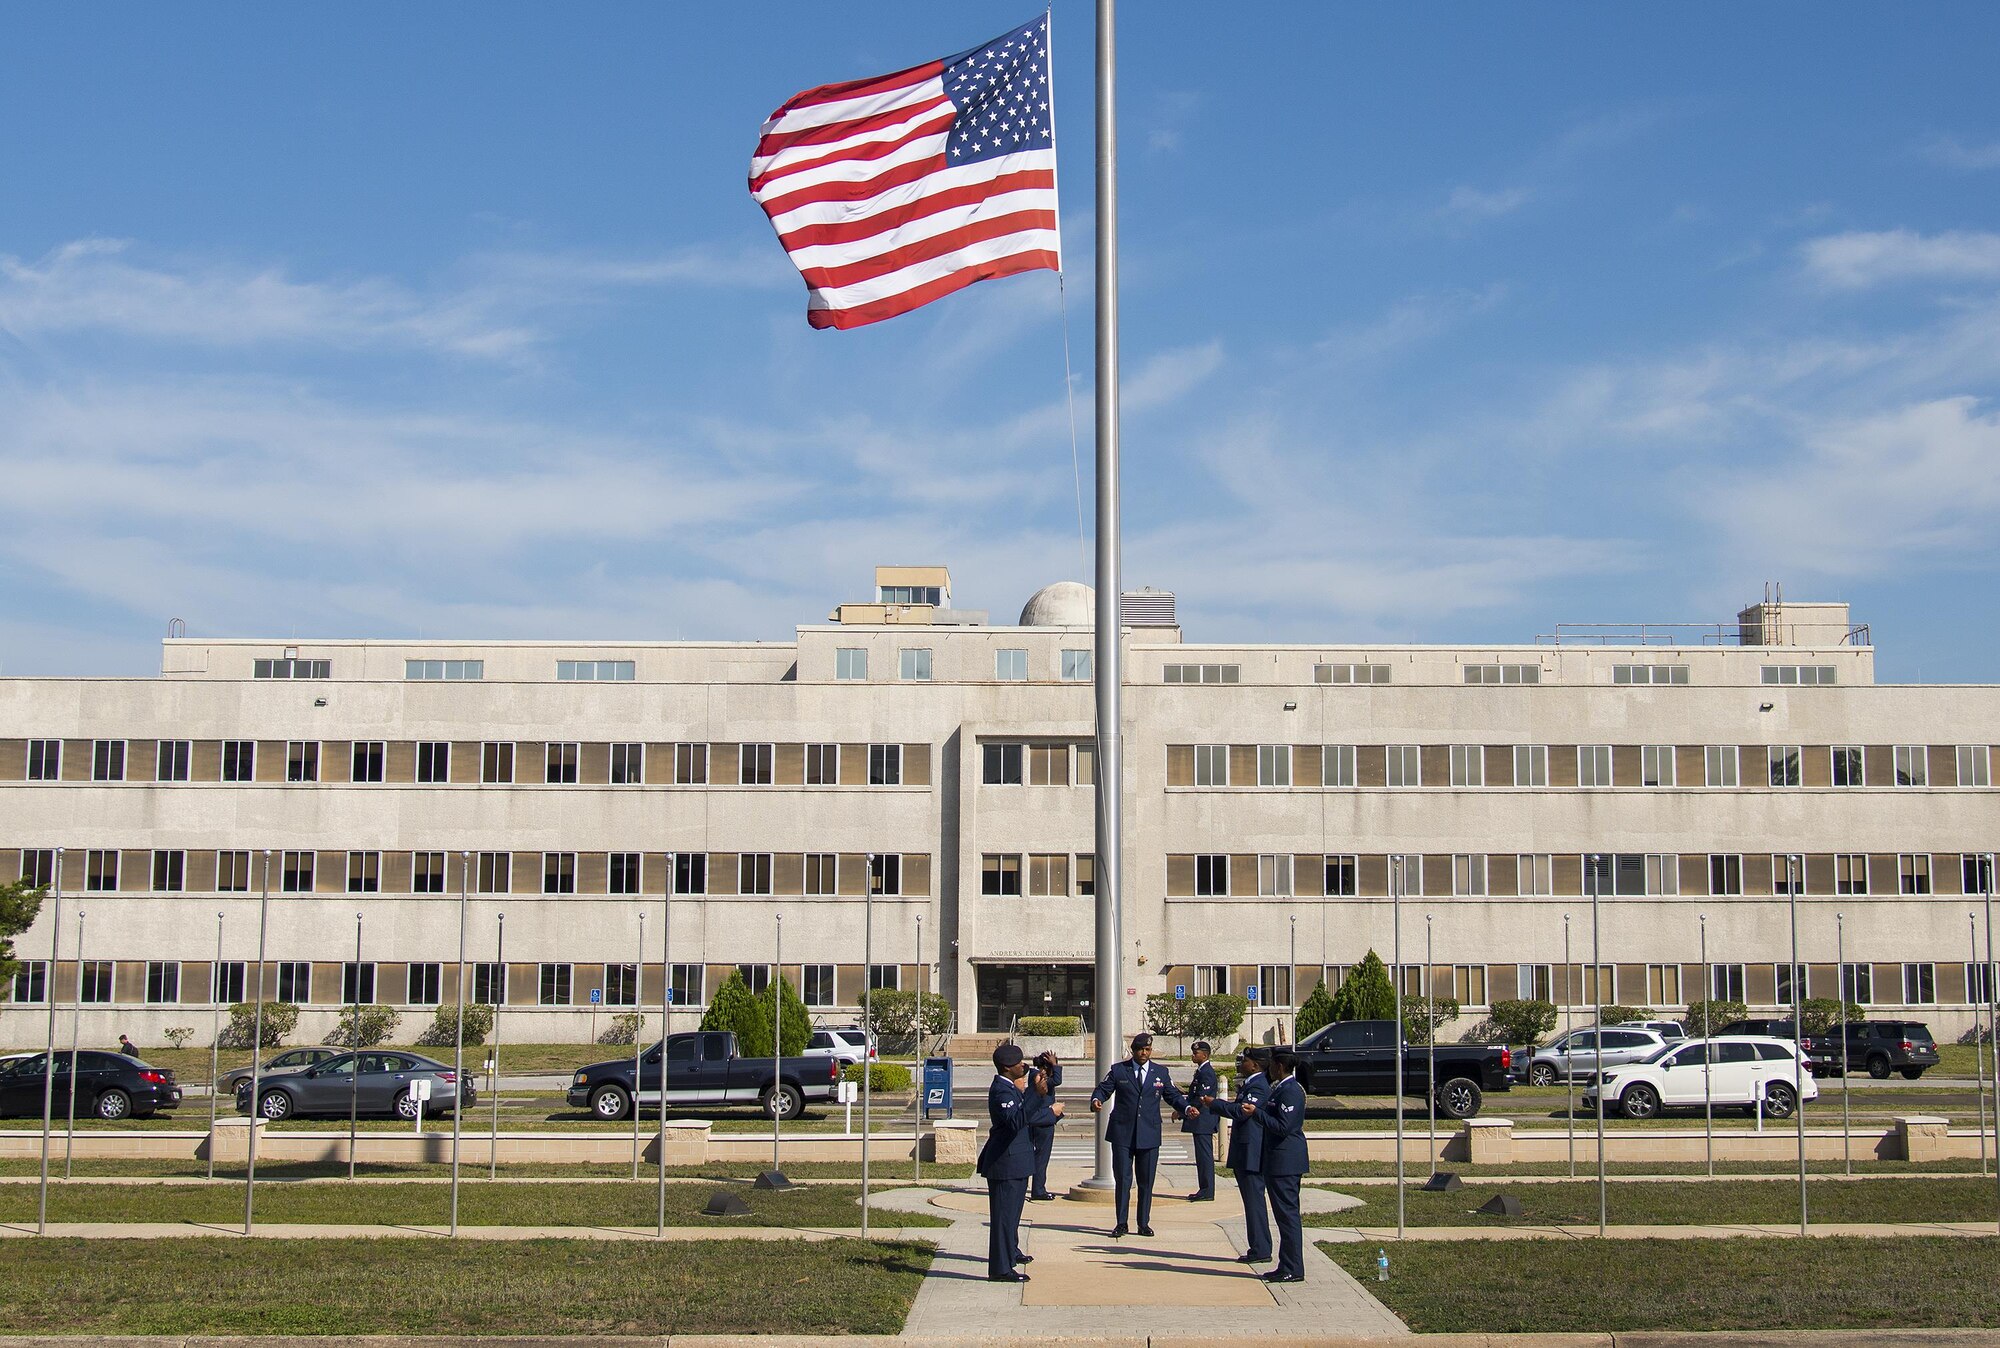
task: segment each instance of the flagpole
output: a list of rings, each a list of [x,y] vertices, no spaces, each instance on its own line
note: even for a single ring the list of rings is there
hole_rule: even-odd
[[[1101,1080],[1117,1059],[1122,1034],[1123,972],[1121,925],[1122,817],[1119,423],[1119,387],[1115,89],[1115,0],[1096,0],[1096,273],[1095,452],[1096,456],[1095,691],[1097,755],[1095,817],[1095,988],[1098,1011],[1095,1038],[1095,1070]],[[1101,1189],[1112,1185],[1110,1148],[1103,1121],[1097,1130],[1094,1173],[1087,1185]]]

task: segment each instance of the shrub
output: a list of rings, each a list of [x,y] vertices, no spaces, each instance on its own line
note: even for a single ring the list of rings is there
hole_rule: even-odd
[[[869,1065],[869,1088],[871,1092],[908,1092],[914,1087],[911,1070],[901,1064],[878,1062]],[[860,1064],[851,1064],[842,1069],[844,1079],[858,1083],[862,1080]]]
[[[1395,990],[1384,963],[1371,948],[1360,963],[1353,968],[1331,999],[1334,1020],[1343,1022],[1358,1020],[1388,1020],[1394,1018]]]
[[[610,1025],[598,1036],[597,1043],[609,1046],[631,1046],[635,1044],[643,1019],[642,1013],[628,1012],[613,1016]]]
[[[1247,1014],[1249,1005],[1245,997],[1227,993],[1214,993],[1188,999],[1184,1033],[1187,1038],[1207,1040],[1216,1045],[1233,1044]]]
[[[1334,1020],[1332,996],[1323,977],[1296,1013],[1296,1036],[1302,1040]]]
[[[768,1000],[753,995],[739,969],[732,972],[714,995],[698,1027],[704,1031],[727,1031],[736,1035],[740,1052],[749,1057],[772,1057],[772,1034]]]
[[[868,994],[868,1008],[873,1029],[884,1038],[903,1041],[913,1040],[917,1035],[917,995],[913,990],[875,989]],[[943,1033],[950,1025],[950,1006],[945,998],[927,992],[923,998],[923,1036],[927,1039]]]
[[[1407,1043],[1415,1045],[1429,1045],[1437,1027],[1456,1019],[1460,1013],[1460,1003],[1454,998],[1408,997],[1403,999],[1404,1036]]]
[[[1081,1033],[1080,1018],[1073,1016],[1038,1016],[1019,1017],[1016,1030],[1022,1036],[1047,1037],[1061,1037],[1074,1036]]]
[[[1606,1004],[1601,1009],[1600,1024],[1613,1025],[1623,1022],[1653,1019],[1654,1015],[1652,1008],[1619,1004]]]
[[[343,1011],[334,1030],[326,1036],[325,1043],[334,1046],[364,1048],[383,1043],[400,1023],[401,1015],[391,1007],[375,1005],[363,1005],[358,1008],[351,1006]]]
[[[1865,1013],[1859,1005],[1851,1003],[1844,1004],[1837,999],[1807,997],[1800,1007],[1803,1034],[1810,1036],[1827,1034],[1844,1022],[1864,1019]]]
[[[1185,1038],[1188,1012],[1188,999],[1162,993],[1149,995],[1146,999],[1145,1010],[1147,1028],[1156,1035]]]
[[[810,1043],[812,1031],[810,1014],[789,979],[781,977],[779,981],[779,995],[782,1001],[782,1038],[781,1055],[790,1057],[800,1055]],[[761,999],[768,1007],[771,999],[768,991]]]
[[[168,1027],[163,1029],[162,1034],[172,1048],[178,1050],[185,1048],[197,1033],[193,1027]]]
[[[259,1044],[266,1049],[280,1046],[285,1036],[295,1031],[300,1015],[300,1008],[294,1003],[273,1001],[263,1003],[261,1036],[258,1031],[259,1022],[257,1004],[250,1002],[235,1003],[229,1009],[229,1019],[220,1037],[220,1046],[230,1048],[251,1048]]]
[[[1689,1034],[1700,1037],[1720,1031],[1723,1026],[1746,1016],[1748,1008],[1744,1002],[1724,999],[1712,999],[1690,1003],[1681,1021]]]
[[[1554,1029],[1557,1019],[1557,1010],[1553,1002],[1537,999],[1495,1001],[1490,1009],[1489,1022],[1498,1042],[1533,1046]]]
[[[458,1005],[440,1005],[431,1024],[414,1042],[420,1046],[455,1046],[458,1033]],[[469,1046],[481,1045],[492,1030],[495,1012],[493,1006],[474,1003],[464,1007],[464,1045]]]

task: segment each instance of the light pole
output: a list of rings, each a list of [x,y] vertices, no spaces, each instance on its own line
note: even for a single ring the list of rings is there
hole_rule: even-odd
[[[782,1116],[785,1111],[782,1071],[783,1060],[782,995],[782,913],[775,914],[774,958],[771,986],[773,1000],[774,1054],[774,1078],[770,1100],[772,1120],[773,1168],[774,1175],[781,1175],[780,1149]],[[872,869],[867,881],[872,889]]]
[[[44,1085],[44,1105],[40,1154],[40,1168],[37,1233],[46,1236],[50,1140],[55,1069],[54,1047],[57,1011],[55,983],[59,954],[64,849],[58,847],[55,851],[55,867],[51,921],[51,952],[44,984],[44,995],[48,1004],[47,1039],[43,1063]],[[77,977],[81,977],[80,951]]]
[[[1599,1236],[1607,1235],[1608,1215],[1607,1168],[1605,1150],[1605,1111],[1603,1069],[1603,1043],[1604,1037],[1600,901],[1601,881],[1598,855],[1592,854],[1584,857],[1588,874],[1592,917],[1593,965],[1591,978],[1594,1016],[1593,1044],[1595,1058],[1593,1080],[1595,1104],[1596,1146],[1599,1198]]]
[[[1434,1011],[1434,990],[1433,915],[1428,913],[1425,917],[1426,952],[1424,1001],[1427,1054],[1426,1088],[1428,1100],[1428,1122],[1427,1145],[1434,1174],[1437,1168],[1436,1129],[1435,1037],[1437,1021]]]
[[[74,1144],[76,1085],[80,1043],[80,1022],[84,976],[87,967],[83,957],[84,943],[85,909],[79,908],[77,914],[76,960],[78,973],[73,1004],[72,1033],[72,1046],[69,1058],[68,1118],[65,1147],[65,1180],[71,1179]]]
[[[677,877],[678,854],[670,851],[666,856],[667,869],[662,898],[662,957],[663,961],[662,1034],[657,1125],[657,1238],[664,1239],[666,1208],[666,1114],[673,996],[671,950],[671,901]]]
[[[1570,1063],[1575,1049],[1569,1038],[1573,1032],[1573,1007],[1575,1002],[1570,937],[1571,916],[1566,912],[1563,917],[1563,946],[1564,1050],[1558,1061],[1564,1078],[1566,1101],[1565,1113],[1568,1156],[1568,1178],[1575,1179],[1574,1115],[1574,1075]]]
[[[491,1090],[491,1128],[489,1146],[489,1180],[497,1179],[497,1142],[500,1096],[499,1086],[500,1070],[500,1021],[508,993],[508,972],[504,956],[504,911],[497,915],[496,934],[496,994],[494,1002]]]
[[[1974,1037],[1976,1080],[1976,1092],[1978,1099],[1979,1129],[1980,1137],[1979,1150],[1980,1174],[1982,1178],[1987,1174],[1985,1067],[1985,1057],[1981,1031],[1975,1011]],[[1975,914],[1968,912],[1970,961],[1967,969],[1977,967],[1979,959],[1978,928]],[[1972,998],[1968,989],[1968,1002]]]
[[[348,1155],[348,1178],[352,1181],[356,1174],[356,1152],[358,1141],[358,1082],[360,1055],[361,1017],[363,912],[356,912],[356,934],[350,1043],[350,1125]],[[255,1107],[253,1091],[253,1112]]]
[[[863,1126],[861,1144],[861,1181],[862,1191],[861,1234],[864,1239],[869,1235],[870,1194],[869,1147],[872,1095],[872,1058],[866,1056],[874,1042],[872,1012],[872,880],[875,854],[869,852],[864,860],[867,869],[864,879],[864,952],[862,996],[862,1019],[864,1058],[862,1078]]]
[[[923,956],[923,916],[920,912],[915,916],[917,1000],[916,1004],[918,1099],[919,1103],[913,1117],[913,1182],[920,1182],[923,1110],[922,1105],[922,1070],[924,1057],[925,1025],[923,1014],[925,968]],[[867,1069],[866,1051],[867,1046],[864,1040],[864,1073]]]
[[[1847,1046],[1847,1021],[1846,1008],[1848,1004],[1847,971],[1844,955],[1844,914],[1836,912],[1837,958],[1840,1016],[1837,1032],[1841,1046],[1841,1095],[1842,1105],[1844,1173],[1852,1176],[1850,1099],[1847,1078],[1848,1053]]]
[[[640,1095],[642,1080],[643,1034],[643,978],[646,914],[643,908],[638,913],[638,938],[635,956],[632,990],[632,1004],[634,1008],[632,1100],[633,1135],[632,1142],[632,1182],[637,1183],[642,1142]]]
[[[1292,914],[1289,918],[1290,947],[1287,980],[1287,995],[1291,1005],[1291,1041],[1295,1046],[1298,1040],[1297,1019],[1299,998],[1296,991],[1297,975],[1297,916]]]
[[[1404,1134],[1404,1090],[1406,1086],[1406,1052],[1402,1000],[1402,972],[1400,946],[1400,904],[1404,873],[1404,856],[1397,854],[1390,857],[1390,884],[1392,903],[1392,983],[1395,1029],[1395,1079],[1393,1090],[1395,1101],[1395,1150],[1398,1240],[1404,1238],[1406,1225]]]
[[[458,1147],[460,1127],[465,1115],[465,914],[472,892],[470,875],[472,852],[459,852],[458,857],[458,1035],[452,1060],[451,1137],[451,1235],[458,1235]],[[416,1107],[420,1114],[424,1108],[420,1100]],[[501,1093],[496,1090],[492,1093],[497,1100]]]
[[[1700,929],[1700,950],[1703,967],[1704,990],[1702,1024],[1703,1050],[1704,1131],[1706,1170],[1711,1178],[1714,1174],[1712,1086],[1712,1062],[1713,1058],[1711,1001],[1713,997],[1712,970],[1708,959],[1706,937],[1706,916],[1702,913],[1699,917]]]
[[[1803,1032],[1804,969],[1800,961],[1798,914],[1798,897],[1801,886],[1801,857],[1797,854],[1788,854],[1786,860],[1792,967],[1790,977],[1794,1026],[1794,1109],[1799,1185],[1800,1217],[1800,1235],[1806,1235],[1808,1230],[1808,1205],[1805,1141],[1804,1059]]]
[[[253,1054],[250,1098],[251,1106],[247,1155],[244,1230],[246,1238],[253,1233],[254,1211],[254,1184],[261,1109],[260,1091],[262,1014],[265,991],[265,963],[267,947],[271,849],[263,850],[257,957],[257,985],[253,1031]]]

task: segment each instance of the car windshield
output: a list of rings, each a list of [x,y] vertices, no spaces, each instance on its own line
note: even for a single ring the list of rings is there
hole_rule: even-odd
[[[1638,1061],[1648,1064],[1657,1062],[1675,1050],[1679,1046],[1675,1044],[1663,1044]]]

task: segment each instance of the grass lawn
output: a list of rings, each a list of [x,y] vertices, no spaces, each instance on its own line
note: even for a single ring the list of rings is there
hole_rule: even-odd
[[[825,1241],[742,1241],[723,1238],[709,1242],[451,1242],[438,1240],[156,1241],[10,1240],[0,1244],[0,1321],[12,1334],[477,1334],[898,1333],[932,1254],[926,1245],[899,1242]]]
[[[1996,1215],[1995,1185],[1992,1179],[1939,1177],[1894,1182],[1832,1179],[1808,1180],[1810,1218],[1826,1222],[1993,1221]],[[1610,1184],[1608,1214],[1612,1224],[1796,1223],[1798,1213],[1798,1188],[1771,1181],[1715,1181]],[[1595,1224],[1599,1207],[1595,1181],[1521,1186],[1509,1191],[1503,1178],[1473,1182],[1457,1193],[1433,1193],[1412,1189],[1406,1193],[1406,1220],[1412,1226]],[[1394,1226],[1396,1197],[1392,1186],[1352,1189],[1365,1206],[1337,1213],[1307,1214],[1306,1224],[1322,1226]],[[1520,1199],[1524,1213],[1518,1220],[1477,1214],[1473,1210],[1502,1190]]]
[[[76,1159],[72,1171],[79,1177],[205,1178],[207,1171],[204,1160]],[[629,1163],[545,1162],[500,1165],[501,1179],[545,1177],[618,1178],[630,1176]],[[259,1179],[346,1178],[346,1163],[278,1163],[259,1161]],[[669,1179],[751,1178],[768,1166],[757,1162],[716,1162],[695,1166],[668,1166]],[[792,1179],[859,1179],[859,1162],[786,1161],[784,1171]],[[391,1165],[365,1163],[356,1166],[359,1177],[448,1178],[450,1166],[427,1164]],[[897,1161],[874,1160],[870,1168],[871,1184],[909,1183],[912,1169],[907,1158]],[[921,1180],[970,1178],[974,1172],[971,1165],[942,1165],[924,1162]],[[39,1159],[0,1159],[0,1178],[39,1176]],[[485,1181],[487,1167],[468,1163],[460,1171],[467,1182]],[[59,1142],[52,1149],[52,1175],[60,1183],[62,1159]],[[242,1168],[218,1167],[216,1177],[242,1179]],[[641,1177],[655,1177],[657,1170],[641,1161]]]
[[[652,1226],[657,1214],[657,1181],[649,1176],[638,1183],[577,1185],[461,1183],[460,1222],[475,1225],[571,1226]],[[276,1183],[257,1188],[257,1218],[269,1223],[434,1225],[448,1221],[448,1188],[439,1185]],[[233,1185],[101,1185],[75,1181],[50,1188],[49,1217],[51,1221],[242,1223],[242,1189]],[[858,1227],[858,1185],[805,1186],[786,1192],[758,1191],[740,1183],[729,1186],[750,1205],[748,1216],[724,1219],[702,1215],[711,1188],[700,1184],[672,1184],[667,1187],[667,1224],[673,1226]],[[33,1221],[37,1208],[37,1185],[0,1185],[0,1220]],[[926,1214],[895,1214],[898,1226],[943,1226],[945,1221]]]
[[[1346,1244],[1319,1247],[1420,1333],[1467,1332],[1513,1333],[1666,1330],[1691,1331],[1991,1326],[2000,1322],[2000,1239],[1927,1238],[1896,1239],[1827,1238],[1664,1241],[1544,1241],[1403,1244],[1390,1249],[1392,1279],[1375,1282],[1376,1247]]]

